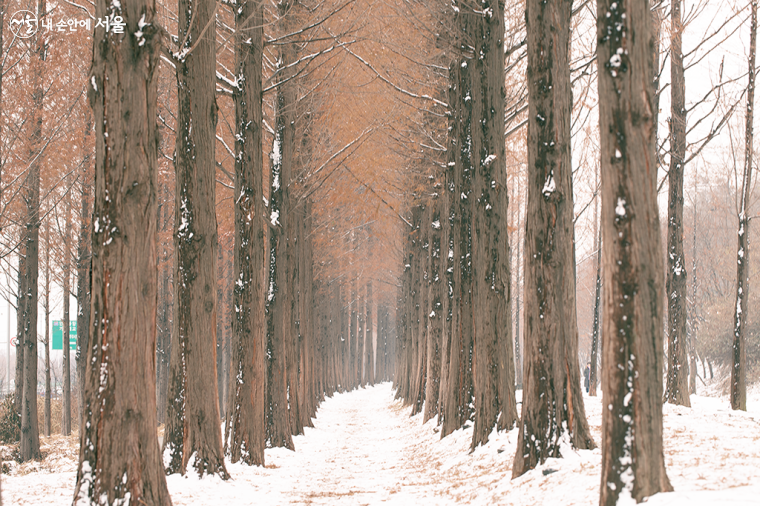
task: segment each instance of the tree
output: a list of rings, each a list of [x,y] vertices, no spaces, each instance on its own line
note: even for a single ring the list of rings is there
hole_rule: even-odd
[[[594,242],[596,254],[596,277],[594,297],[594,307],[593,320],[591,356],[589,374],[589,396],[597,396],[598,372],[598,361],[600,329],[601,293],[601,268],[602,264],[601,231],[598,226],[599,221],[598,204],[598,192],[599,182],[598,165],[595,168],[595,186],[597,193],[594,198]]]
[[[269,441],[272,446],[293,449],[289,402],[289,373],[291,342],[294,337],[291,330],[292,315],[290,275],[293,266],[291,262],[292,246],[290,239],[292,212],[290,195],[294,161],[296,119],[295,108],[297,96],[294,80],[295,73],[296,49],[294,41],[286,41],[278,46],[276,74],[277,94],[275,101],[275,131],[271,154],[269,217],[270,226],[269,247],[268,339],[271,344],[268,349],[269,367],[267,380],[268,432]],[[283,0],[277,3],[278,18],[284,33],[292,32],[295,2]]]
[[[508,192],[506,176],[504,117],[504,25],[503,6],[501,2],[486,1],[481,4],[482,13],[463,13],[459,18],[468,43],[475,47],[471,57],[468,50],[465,63],[473,67],[470,71],[471,83],[462,90],[472,97],[470,129],[468,133],[472,139],[470,158],[472,190],[468,199],[472,199],[472,261],[473,385],[475,411],[472,448],[485,443],[494,426],[506,431],[515,425],[517,418],[514,384],[514,366],[511,315],[509,250],[508,231]]]
[[[753,153],[753,132],[755,77],[757,22],[757,0],[750,0],[751,12],[750,43],[748,62],[747,108],[745,120],[745,148],[738,225],[736,304],[734,314],[730,399],[732,409],[746,411],[746,328],[749,286],[749,231],[750,217],[748,211],[751,188],[751,180]]]
[[[570,113],[572,106],[569,59],[570,51],[570,23],[555,24],[557,19],[570,19],[573,3],[567,0],[543,1],[528,0],[526,4],[529,102],[528,123],[528,191],[526,216],[525,265],[525,336],[522,410],[517,449],[513,466],[513,477],[519,476],[551,457],[561,457],[561,445],[569,443],[576,448],[588,449],[594,447],[585,415],[578,363],[578,333],[575,302],[575,266]]]
[[[51,375],[50,352],[50,334],[49,330],[50,300],[50,220],[48,219],[45,225],[45,271],[44,294],[45,331],[44,345],[45,349],[45,385],[44,408],[44,435],[48,438],[51,434]]]
[[[62,285],[63,297],[63,319],[62,326],[63,334],[62,338],[63,352],[63,409],[61,425],[62,434],[67,437],[71,432],[71,375],[70,352],[70,296],[71,266],[70,262],[71,256],[70,246],[71,236],[71,202],[72,182],[69,174],[67,181],[64,216],[65,224],[62,259],[63,263],[62,269],[63,281]]]
[[[22,313],[23,337],[24,354],[23,363],[23,386],[21,404],[21,433],[20,450],[22,462],[40,457],[37,411],[37,336],[40,204],[40,169],[42,149],[43,99],[44,95],[42,77],[47,46],[39,31],[34,37],[33,78],[33,109],[31,123],[30,163],[25,180],[25,199],[27,212],[24,259],[24,291],[26,295]],[[39,0],[38,11],[41,18],[46,11],[45,0]]]
[[[659,219],[657,207],[655,143],[654,139],[653,76],[650,2],[601,0],[597,6],[597,22],[602,211],[604,298],[602,363],[603,409],[602,424],[602,467],[600,505],[616,505],[619,499],[632,498],[639,502],[645,497],[672,489],[665,471],[662,441],[662,270]]]
[[[687,343],[686,334],[686,283],[687,271],[684,257],[683,238],[683,209],[684,167],[686,151],[686,116],[684,66],[682,47],[683,24],[681,17],[681,0],[673,0],[671,4],[671,74],[670,165],[668,173],[669,198],[668,203],[668,233],[666,290],[668,305],[668,362],[665,401],[675,404],[690,406],[688,383]]]
[[[156,211],[157,135],[157,68],[162,42],[162,29],[156,24],[155,3],[149,0],[129,0],[117,4],[99,0],[95,8],[98,18],[121,16],[125,24],[123,35],[99,27],[95,28],[92,69],[88,87],[96,131],[95,197],[93,217],[91,314],[80,447],[74,504],[125,503],[153,505],[170,505],[156,434],[155,363],[157,276]]]
[[[263,214],[262,108],[261,89],[263,34],[263,18],[262,5],[259,0],[242,0],[235,10],[235,49],[238,81],[234,94],[237,133],[236,137],[235,184],[235,228],[234,275],[236,282],[233,294],[235,309],[232,325],[232,362],[230,370],[225,439],[226,451],[234,463],[240,460],[249,465],[264,465],[264,451],[266,435],[265,403],[266,399],[266,352],[265,281],[266,265]]]
[[[217,107],[215,96],[216,70],[216,40],[215,3],[209,0],[179,0],[179,49],[175,57],[178,97],[177,129],[175,155],[175,301],[166,427],[163,452],[168,473],[185,473],[189,462],[199,475],[217,474],[225,480],[229,477],[224,464],[217,385],[216,361],[217,303],[216,279],[217,235],[215,180],[216,163],[215,154]]]
[[[89,347],[89,329],[91,293],[91,263],[90,246],[91,242],[90,231],[91,222],[90,193],[91,180],[90,171],[91,152],[87,151],[83,155],[82,171],[83,177],[80,186],[80,201],[81,209],[77,251],[77,336],[76,359],[80,413],[79,428],[83,427],[83,414],[87,351]],[[89,146],[89,140],[92,130],[92,116],[88,113],[86,122],[84,146]]]

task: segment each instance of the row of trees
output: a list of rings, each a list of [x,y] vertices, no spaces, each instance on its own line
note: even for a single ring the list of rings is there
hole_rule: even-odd
[[[469,420],[474,421],[473,448],[486,440],[492,428],[520,427],[512,476],[518,476],[550,457],[561,457],[562,447],[593,448],[581,394],[576,306],[573,170],[571,154],[571,110],[570,25],[555,21],[573,17],[571,1],[526,1],[528,106],[527,123],[527,201],[525,214],[523,404],[519,421],[514,408],[514,387],[508,262],[495,267],[509,250],[506,213],[505,162],[502,113],[498,115],[498,144],[487,142],[493,127],[489,112],[504,110],[503,78],[488,80],[490,70],[503,76],[503,15],[498,4],[483,4],[483,10],[459,2],[451,5],[448,39],[456,41],[450,55],[447,165],[433,176],[445,190],[422,200],[412,211],[411,233],[406,242],[405,269],[400,296],[397,392],[417,413],[425,409],[425,420],[439,414],[443,437]],[[671,90],[670,147],[667,285],[662,271],[659,214],[657,210],[658,179],[657,104],[660,63],[658,37],[659,7],[650,10],[645,2],[598,2],[597,15],[602,238],[596,286],[596,300],[603,284],[602,351],[603,420],[601,504],[616,504],[621,497],[643,498],[671,488],[665,470],[662,446],[662,401],[688,405],[689,377],[686,326],[686,268],[683,249],[683,166],[686,162],[681,3],[671,5]],[[741,187],[737,283],[731,395],[733,409],[746,409],[743,320],[747,312],[747,208],[751,183],[756,5],[752,2],[745,150]],[[663,390],[663,300],[669,300],[667,387]],[[689,155],[694,158],[728,121],[734,103]],[[594,338],[591,353],[595,371],[598,340]],[[595,337],[600,320],[597,308],[594,315]],[[493,236],[505,239],[503,244],[491,242]]]

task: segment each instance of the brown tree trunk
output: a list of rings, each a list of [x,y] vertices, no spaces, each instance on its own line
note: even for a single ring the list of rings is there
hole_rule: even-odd
[[[292,175],[295,132],[295,87],[291,79],[295,70],[290,66],[295,60],[295,49],[291,43],[280,45],[275,79],[278,84],[275,108],[275,135],[271,155],[269,221],[271,226],[270,241],[268,328],[271,345],[269,352],[269,369],[267,382],[269,415],[267,420],[269,441],[272,446],[293,449],[288,398],[288,365],[290,342],[294,337],[291,331],[290,291],[293,287],[288,286],[289,278],[289,226],[291,208],[290,203],[290,183]],[[278,3],[279,17],[285,17],[292,5],[288,0]],[[289,21],[285,19],[283,28],[287,31]]]
[[[155,3],[147,0],[131,0],[118,9],[105,0],[98,0],[96,16],[119,15],[124,19],[126,34],[141,33],[137,39],[118,36],[99,27],[95,29],[93,64],[88,88],[96,131],[95,192],[90,333],[91,339],[86,352],[84,412],[74,504],[124,504],[171,505],[156,435],[155,362],[157,276],[156,199],[157,169],[157,71],[162,29],[156,25]]]
[[[441,241],[442,237],[441,212],[442,199],[436,196],[430,204],[432,211],[430,227],[428,257],[430,285],[429,324],[427,344],[427,376],[425,397],[426,401],[423,421],[425,422],[439,414],[439,402],[441,378],[441,344],[445,318],[443,306],[443,300],[447,295],[445,278],[442,271],[442,254]]]
[[[573,104],[570,84],[570,24],[556,21],[571,18],[572,2],[568,0],[529,0],[526,4],[529,108],[528,115],[528,170],[525,254],[525,308],[526,312],[523,399],[517,450],[513,466],[513,477],[519,476],[550,458],[562,457],[561,447],[568,443],[575,448],[586,449],[595,448],[586,420],[578,363],[578,335],[575,298],[575,266],[570,113]]]
[[[649,1],[600,0],[597,7],[597,19],[599,96],[601,147],[603,259],[604,293],[602,383],[603,395],[602,440],[602,463],[600,505],[607,506],[617,504],[619,499],[632,498],[638,502],[656,493],[672,489],[665,471],[662,437],[662,300],[663,278],[656,181],[657,166],[653,141],[654,129],[652,43]]]
[[[216,267],[217,231],[215,197],[215,135],[217,116],[215,93],[216,53],[215,3],[209,0],[179,0],[178,38],[181,42],[176,60],[178,104],[175,164],[175,307],[173,323],[170,378],[163,453],[167,473],[186,473],[188,462],[199,475],[217,474],[224,479],[228,478],[223,455],[217,385],[216,359],[217,271]]]
[[[361,292],[366,288],[359,283],[358,292],[357,319],[357,346],[355,367],[357,372],[356,375],[356,386],[359,387],[364,385],[363,367],[364,363],[365,339],[365,309],[366,301],[365,296]]]
[[[23,382],[23,376],[25,340],[24,335],[27,297],[25,269],[26,271],[26,244],[25,237],[23,234],[18,249],[18,268],[16,316],[17,327],[16,328],[17,343],[16,348],[16,361],[14,375],[14,405],[20,419],[21,408],[22,404]]]
[[[366,330],[365,349],[364,374],[364,385],[374,385],[375,381],[375,373],[374,350],[372,309],[373,305],[373,294],[371,281],[367,281],[366,292],[367,296],[366,305],[365,332]]]
[[[749,262],[749,230],[750,218],[749,213],[753,150],[753,125],[755,81],[756,42],[757,26],[757,0],[751,0],[751,20],[749,64],[747,95],[747,109],[745,121],[745,154],[738,228],[737,273],[737,285],[732,352],[732,362],[730,391],[731,409],[746,411],[746,322],[748,306],[749,280],[750,275]]]
[[[597,234],[596,276],[593,323],[591,354],[589,376],[589,390],[588,392],[590,396],[597,396],[598,373],[597,370],[599,360],[598,356],[599,352],[600,318],[601,302],[601,252],[601,236]]]
[[[517,418],[514,384],[514,367],[510,301],[510,280],[508,225],[508,197],[504,137],[504,29],[503,6],[500,2],[487,1],[481,4],[482,13],[459,15],[460,28],[474,48],[463,48],[464,58],[462,65],[468,65],[468,82],[462,86],[465,101],[461,105],[470,115],[464,139],[459,149],[466,149],[463,192],[470,207],[470,230],[462,238],[471,241],[471,264],[465,266],[462,287],[472,299],[463,303],[462,329],[472,328],[472,369],[474,404],[474,424],[472,448],[485,443],[494,426],[502,430],[513,428]],[[467,13],[467,6],[463,4],[460,12]]]
[[[37,57],[32,57],[33,105],[31,124],[32,129],[29,156],[32,161],[27,173],[25,184],[26,220],[24,285],[26,296],[23,318],[23,341],[19,340],[19,346],[24,346],[23,383],[21,406],[21,429],[20,454],[22,462],[40,457],[37,406],[37,365],[38,361],[37,344],[39,248],[40,192],[40,170],[42,143],[43,105],[43,71],[47,45],[39,33],[34,37],[33,50]],[[39,0],[37,12],[46,13],[46,0]]]
[[[70,246],[71,240],[71,196],[72,186],[71,177],[66,177],[67,193],[65,200],[65,221],[63,243],[63,262],[62,271],[63,281],[62,285],[63,297],[63,317],[62,321],[63,341],[63,399],[61,427],[62,435],[67,436],[71,434],[71,374],[70,331],[70,292],[71,266],[70,262],[71,256]]]
[[[521,203],[520,180],[518,175],[516,184],[517,188],[517,199],[513,206],[516,207],[517,221],[517,228],[515,234],[517,238],[516,253],[516,263],[515,290],[514,294],[515,300],[515,331],[514,338],[516,378],[515,380],[516,388],[523,389],[523,348],[521,344],[521,323],[522,319],[521,304],[523,289],[521,282],[521,274],[523,262],[523,256],[524,242],[519,234],[523,227],[520,223],[520,207]]]
[[[412,406],[411,416],[421,412],[425,398],[427,346],[426,342],[427,334],[427,271],[428,257],[427,253],[428,245],[428,231],[431,222],[429,205],[420,205],[418,209],[419,219],[415,222],[417,233],[417,239],[414,245],[413,281],[412,318],[411,366],[410,371],[412,375],[409,401]]]
[[[246,464],[263,466],[266,435],[265,403],[266,399],[266,317],[265,313],[266,289],[266,244],[262,218],[264,211],[263,205],[262,114],[261,85],[263,38],[263,9],[259,0],[243,0],[235,11],[236,31],[235,44],[238,87],[233,97],[235,104],[237,133],[236,138],[235,195],[240,196],[235,200],[234,299],[231,344],[232,354],[227,401],[227,425],[225,433],[225,448],[233,463],[241,460]]]
[[[669,192],[668,209],[668,231],[666,289],[666,295],[668,303],[668,357],[667,378],[664,401],[679,405],[690,406],[688,386],[687,339],[686,332],[686,281],[687,273],[683,245],[683,210],[684,164],[686,144],[686,129],[685,86],[682,46],[683,26],[681,16],[681,0],[673,0],[671,4],[671,76],[670,165],[668,173]]]
[[[45,386],[44,409],[44,435],[48,438],[51,434],[51,378],[50,355],[51,346],[50,343],[50,322],[49,318],[50,314],[50,221],[46,219],[45,230],[45,274],[44,297],[45,327],[45,337],[44,341],[45,351]]]
[[[88,151],[83,157],[83,171],[85,175],[80,185],[81,197],[81,212],[77,251],[77,336],[76,359],[78,390],[79,419],[80,435],[82,430],[84,413],[83,409],[84,403],[85,376],[87,352],[89,344],[90,297],[91,277],[90,232],[91,220],[90,200],[89,196],[91,181],[89,174],[91,170],[90,161],[91,155]],[[87,140],[91,134],[92,128],[92,117],[88,114],[84,145],[89,146]]]

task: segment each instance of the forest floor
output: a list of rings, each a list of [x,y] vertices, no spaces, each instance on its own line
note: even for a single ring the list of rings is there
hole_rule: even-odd
[[[421,416],[409,417],[409,408],[394,400],[390,383],[383,384],[329,397],[320,407],[313,428],[307,428],[304,435],[293,438],[297,450],[267,449],[265,469],[227,463],[232,479],[226,482],[217,478],[173,475],[167,478],[174,506],[243,505],[489,505],[598,505],[601,461],[601,449],[577,451],[560,459],[554,459],[512,481],[511,470],[518,430],[492,434],[489,443],[469,453],[471,428],[462,429],[441,440],[434,419],[423,426]],[[760,387],[750,391],[749,413],[732,412],[725,397],[691,396],[692,408],[664,406],[664,429],[667,472],[676,491],[651,497],[647,504],[659,506],[760,505]],[[44,460],[20,465],[10,462],[10,475],[2,476],[2,493],[4,505],[70,505],[76,478],[77,438],[42,437]],[[596,443],[600,442],[601,398],[585,397],[586,409]]]

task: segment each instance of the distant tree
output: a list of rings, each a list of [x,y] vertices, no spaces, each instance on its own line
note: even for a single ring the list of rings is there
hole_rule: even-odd
[[[650,7],[648,1],[600,0],[597,6],[597,22],[602,211],[604,296],[602,382],[603,397],[602,434],[602,464],[600,505],[610,506],[628,498],[641,502],[643,498],[672,489],[665,470],[662,440],[662,283],[663,277],[657,196],[652,82],[655,72],[651,55],[652,44]]]
[[[748,212],[751,184],[753,153],[753,132],[757,21],[757,0],[750,0],[751,12],[750,41],[748,60],[747,111],[746,109],[744,165],[742,175],[741,192],[738,223],[736,302],[734,313],[730,395],[732,409],[746,411],[746,326],[748,306],[749,280],[749,231],[750,217]]]
[[[71,435],[71,383],[70,322],[71,262],[71,228],[72,206],[71,197],[73,182],[70,173],[66,178],[66,193],[64,197],[64,219],[65,223],[63,232],[62,271],[63,280],[62,284],[63,306],[62,331],[63,361],[63,399],[61,429],[63,436]]]
[[[666,293],[668,304],[668,362],[665,401],[675,404],[690,406],[688,383],[687,343],[686,328],[687,317],[686,310],[686,284],[687,270],[685,262],[683,244],[684,168],[686,153],[686,115],[684,66],[682,46],[683,25],[681,0],[672,0],[671,5],[671,46],[670,51],[671,73],[670,162],[668,173],[669,198],[668,203],[668,231],[667,254]]]

